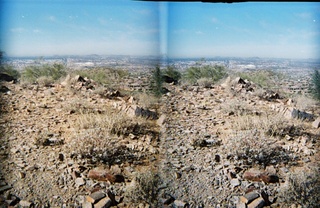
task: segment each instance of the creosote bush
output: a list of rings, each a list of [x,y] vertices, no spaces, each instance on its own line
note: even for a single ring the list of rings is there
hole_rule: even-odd
[[[285,186],[280,190],[279,196],[279,200],[288,204],[288,206],[294,204],[298,204],[304,207],[318,207],[320,203],[320,179],[319,168],[315,167],[310,171],[301,171],[289,174],[286,180]]]
[[[180,72],[172,66],[168,66],[167,69],[164,70],[163,75],[167,76],[173,79],[176,84],[179,80],[180,80],[182,76]]]
[[[250,165],[255,164],[266,166],[270,164],[277,164],[282,163],[286,164],[295,160],[296,156],[292,152],[285,149],[278,145],[277,145],[276,141],[283,138],[286,135],[290,135],[294,136],[297,134],[301,134],[300,127],[288,124],[281,114],[271,115],[257,115],[246,112],[244,114],[240,113],[236,113],[237,116],[234,120],[232,127],[236,132],[234,136],[229,139],[228,144],[234,155],[244,162]]]
[[[160,182],[160,177],[155,173],[151,171],[146,171],[148,172],[136,173],[136,174],[130,186],[128,186],[126,192],[125,191],[126,198],[127,198],[132,202],[137,203],[144,202],[148,204],[149,205],[155,205],[157,201],[158,189],[159,186],[161,181]]]
[[[162,97],[160,96],[164,93],[163,86],[163,81],[164,83],[163,77],[163,73],[161,71],[159,66],[156,67],[156,68],[151,71],[151,72],[150,87],[152,93],[157,97]]]
[[[117,87],[121,84],[123,79],[127,77],[129,74],[129,72],[125,70],[102,67],[98,67],[96,68],[84,70],[78,70],[73,72],[85,78],[86,77],[93,80],[98,83],[103,85],[107,85],[110,87]]]
[[[28,82],[35,83],[39,81],[39,78],[44,79],[40,77],[46,77],[55,81],[61,78],[62,77],[66,76],[66,69],[65,65],[59,63],[55,63],[53,64],[47,64],[30,66],[26,67],[22,74],[22,79],[24,82]]]
[[[278,88],[280,87],[279,83],[285,78],[285,75],[279,72],[277,72],[270,70],[257,70],[255,71],[243,72],[237,73],[237,76],[239,76],[243,79],[250,81],[258,85],[263,88],[268,89],[274,88]]]
[[[167,67],[167,69],[163,70],[161,70],[159,66],[156,66],[154,70],[153,68],[151,71],[151,76],[149,85],[150,87],[151,93],[155,96],[159,98],[162,94],[166,93],[166,89],[163,87],[163,83],[166,82],[172,82],[175,84],[177,84],[181,77],[181,73],[171,66]]]
[[[205,78],[209,79],[212,83],[213,84],[222,79],[223,77],[224,79],[227,75],[226,69],[222,66],[216,65],[214,66],[206,65],[204,66],[195,66],[188,68],[184,75],[184,79],[188,81],[188,82],[192,84],[196,84],[198,81],[199,80]]]
[[[6,64],[1,64],[0,67],[0,73],[2,73],[7,74],[11,76],[15,79],[17,80],[21,76],[20,72],[15,69],[14,68],[13,66]]]
[[[312,80],[311,78],[311,92],[315,99],[320,100],[320,74],[319,70],[314,70],[314,71],[311,76]]]

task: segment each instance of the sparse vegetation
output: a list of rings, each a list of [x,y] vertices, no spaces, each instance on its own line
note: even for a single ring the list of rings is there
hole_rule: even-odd
[[[1,64],[0,67],[0,73],[4,73],[9,75],[13,77],[13,78],[17,80],[19,78],[20,78],[21,75],[19,71],[15,69],[14,68],[13,66],[6,64]]]
[[[182,76],[181,73],[172,66],[168,66],[166,70],[164,70],[163,75],[165,75],[173,79],[176,84],[179,80],[180,80]]]
[[[142,92],[135,95],[135,96],[137,100],[141,105],[141,107],[148,109],[157,109],[159,104],[159,97],[157,97],[153,94],[145,92]]]
[[[158,188],[160,184],[160,177],[155,173],[151,171],[149,171],[145,172],[137,173],[134,178],[129,187],[127,187],[126,194],[125,192],[127,199],[135,203],[145,202],[146,203],[151,206],[153,205],[155,206],[157,202]]]
[[[317,100],[316,100],[309,95],[305,95],[297,94],[292,96],[292,99],[296,108],[302,111],[307,111],[313,108],[315,108],[317,103],[318,103]]]
[[[275,142],[280,139],[287,135],[296,136],[296,134],[300,134],[300,127],[289,124],[281,115],[264,115],[260,116],[246,113],[242,115],[238,113],[239,116],[235,117],[233,128],[237,130],[237,134],[230,140],[231,149],[233,150],[235,155],[240,159],[250,164],[258,164],[264,166],[271,164],[287,163],[294,160],[295,156],[289,151],[276,144]]]
[[[152,75],[150,81],[150,88],[152,93],[157,97],[161,97],[164,91],[163,88],[163,75],[161,71],[159,66],[156,67],[156,68],[151,71]]]
[[[280,164],[278,163],[286,164],[289,162],[294,160],[294,155],[280,146],[275,145],[275,139],[271,139],[270,137],[260,135],[254,131],[246,131],[248,132],[243,132],[230,139],[230,148],[234,156],[236,156],[237,160],[242,160],[244,164],[251,165],[260,165],[265,167],[271,164]]]
[[[314,70],[314,71],[311,76],[312,80],[311,78],[311,92],[313,95],[315,99],[320,100],[320,74],[319,70]]]
[[[184,79],[186,79],[189,83],[194,84],[196,84],[198,80],[205,78],[207,78],[206,82],[210,81],[212,85],[213,84],[225,77],[226,77],[227,73],[225,68],[222,66],[217,65],[213,66],[206,65],[204,66],[195,66],[188,68],[184,75]]]
[[[280,87],[279,83],[285,78],[284,74],[270,70],[256,70],[258,71],[253,71],[237,73],[237,76],[239,76],[243,79],[245,79],[254,83],[263,88],[268,89],[273,89],[278,90]]]
[[[123,79],[129,75],[128,71],[119,69],[107,68],[103,67],[99,67],[99,68],[90,69],[86,70],[79,70],[72,72],[83,77],[83,78],[87,77],[85,78],[91,79],[100,84],[105,85],[109,87],[119,87],[121,84]]]
[[[108,192],[112,201],[111,192],[114,194],[119,207],[185,207],[206,206],[236,207],[241,195],[253,189],[259,193],[264,190],[271,200],[277,198],[274,206],[293,203],[308,207],[316,206],[319,200],[316,195],[319,190],[319,179],[318,171],[298,174],[289,173],[300,166],[302,172],[314,164],[317,156],[319,129],[312,127],[311,122],[288,118],[291,107],[312,112],[315,115],[319,115],[319,109],[312,99],[308,100],[300,94],[292,98],[292,102],[279,96],[268,99],[269,91],[262,86],[271,86],[274,80],[269,80],[268,73],[256,74],[256,78],[241,76],[245,79],[256,79],[257,85],[237,79],[231,82],[231,74],[229,84],[219,85],[219,79],[227,74],[226,70],[219,66],[205,66],[200,62],[183,75],[190,73],[190,81],[185,89],[181,85],[165,84],[181,78],[181,73],[172,67],[163,70],[156,66],[151,74],[139,70],[130,72],[106,68],[100,68],[71,71],[61,84],[52,85],[55,81],[48,71],[39,76],[41,67],[37,70],[24,71],[24,76],[31,77],[38,85],[25,87],[19,84],[5,83],[13,92],[2,95],[0,112],[6,110],[0,122],[4,133],[3,149],[10,160],[4,159],[4,182],[13,186],[8,192],[18,195],[29,193],[21,198],[35,202],[34,194],[27,190],[36,190],[41,203],[54,198],[60,202],[50,202],[52,206],[85,206],[84,201],[94,192]],[[253,167],[275,175],[280,180],[275,184],[247,179],[242,174]],[[122,176],[124,181],[115,182],[90,178],[88,172],[98,167],[110,175]],[[147,120],[147,110],[155,114],[155,120]],[[162,98],[164,87],[172,91]],[[36,172],[45,173],[39,176]],[[148,88],[149,80],[152,88]],[[190,82],[198,86],[190,86]]]
[[[315,167],[310,171],[305,171],[305,170],[289,174],[286,180],[285,186],[281,189],[279,194],[280,196],[280,200],[288,204],[289,206],[293,204],[299,205],[303,207],[318,207],[320,203],[320,181],[319,168]]]
[[[55,63],[53,64],[47,64],[30,66],[26,67],[22,74],[22,77],[21,77],[24,82],[34,83],[38,83],[39,79],[44,79],[41,77],[47,77],[47,80],[51,80],[55,81],[61,78],[62,77],[66,76],[66,69],[65,65],[59,63]]]

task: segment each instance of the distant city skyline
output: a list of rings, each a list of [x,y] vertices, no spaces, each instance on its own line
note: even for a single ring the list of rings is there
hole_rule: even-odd
[[[6,56],[42,56],[65,55],[87,55],[91,54],[106,55],[131,55],[135,56],[148,55],[166,55],[171,58],[187,58],[202,57],[206,58],[219,56],[224,57],[252,57],[271,58],[320,59],[320,2],[250,2],[229,4],[225,3],[177,2],[155,2],[120,0],[84,0],[80,1],[70,0],[66,1],[60,0],[41,1],[37,0],[0,0],[1,21],[0,26],[0,50],[5,52]]]

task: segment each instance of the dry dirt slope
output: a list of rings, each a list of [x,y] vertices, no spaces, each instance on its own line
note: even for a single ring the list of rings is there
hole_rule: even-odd
[[[78,79],[73,85],[64,87],[59,84],[50,87],[28,86],[5,84],[11,91],[2,94],[1,137],[1,203],[5,208],[9,204],[16,206],[80,207],[105,206],[132,207],[153,205],[155,207],[243,207],[247,206],[256,207],[270,205],[274,207],[287,207],[292,204],[300,204],[311,207],[318,202],[319,182],[317,175],[319,171],[318,157],[319,137],[319,129],[312,127],[312,121],[301,121],[291,117],[295,102],[280,97],[276,94],[257,94],[256,85],[238,80],[211,88],[167,85],[170,92],[163,96],[159,113],[164,116],[157,122],[134,116],[134,110],[139,104],[129,97],[121,97],[119,93],[106,89],[97,91],[93,90],[94,84]],[[246,193],[257,194],[253,202],[248,202]],[[319,108],[311,108],[309,112],[319,117]],[[92,200],[92,193],[102,194],[102,199]],[[148,170],[152,170],[158,175],[150,174]],[[302,195],[302,190],[311,195]],[[311,188],[309,182],[313,184]]]
[[[263,200],[259,198],[249,207],[258,207],[273,202],[272,207],[287,207],[292,204],[300,204],[304,207],[313,207],[319,204],[319,164],[317,160],[319,153],[319,129],[312,127],[312,121],[301,121],[292,117],[296,105],[293,100],[282,99],[278,93],[256,92],[258,88],[253,84],[236,78],[234,81],[210,88],[192,87],[174,87],[170,88],[171,93],[163,97],[163,111],[168,116],[162,130],[161,147],[163,158],[161,165],[160,172],[166,180],[167,188],[163,193],[164,198],[172,197],[189,203],[191,207],[201,206],[206,207],[246,207],[242,202],[246,202],[242,196],[252,191],[264,196]],[[319,115],[319,106],[314,106],[308,109],[315,117]]]

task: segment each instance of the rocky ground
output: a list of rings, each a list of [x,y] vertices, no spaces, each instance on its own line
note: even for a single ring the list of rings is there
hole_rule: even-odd
[[[300,189],[312,194],[316,204],[319,199],[314,193],[319,193],[319,162],[315,159],[319,158],[319,105],[310,105],[307,112],[297,110],[295,101],[273,92],[261,91],[252,83],[237,79],[207,88],[197,86],[167,85],[169,92],[161,98],[160,106],[156,106],[157,114],[142,108],[143,101],[108,88],[98,88],[94,82],[80,77],[69,78],[63,82],[50,86],[28,85],[3,83],[1,98],[1,142],[0,203],[2,207],[151,207],[261,207],[265,206],[278,207],[297,207],[301,204],[311,203],[307,196],[299,193]],[[296,183],[291,183],[299,176],[303,177]],[[315,186],[310,187],[309,182]]]

